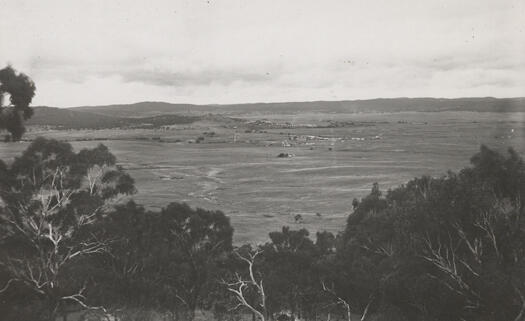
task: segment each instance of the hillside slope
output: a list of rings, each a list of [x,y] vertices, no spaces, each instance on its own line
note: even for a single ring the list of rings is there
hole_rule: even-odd
[[[49,107],[34,107],[34,116],[27,121],[27,125],[36,125],[69,128],[100,128],[117,127],[125,122],[125,118],[86,112],[79,110],[77,110]]]
[[[28,121],[28,125],[42,125],[63,128],[89,128],[93,129],[123,127],[155,127],[176,124],[186,124],[201,120],[209,121],[218,117],[212,121],[223,122],[239,121],[234,117],[255,114],[264,119],[264,115],[294,114],[319,112],[323,113],[355,113],[378,112],[430,112],[457,111],[506,113],[511,112],[525,112],[525,98],[471,98],[449,99],[425,98],[396,98],[394,99],[377,99],[369,100],[302,102],[210,105],[175,104],[160,102],[143,102],[134,104],[66,108],[36,107],[34,116]]]
[[[142,102],[133,104],[80,107],[69,108],[70,110],[81,111],[106,115],[116,117],[143,117],[166,114],[192,114],[199,115],[205,113],[215,113],[237,115],[254,112],[280,114],[307,112],[331,112],[335,113],[342,112],[388,112],[421,111],[434,112],[449,111],[498,112],[525,112],[525,98],[488,98],[464,98],[452,99],[430,98],[403,98],[339,101],[294,102],[209,105],[175,104],[160,102]]]
[[[49,107],[36,107],[34,115],[27,123],[26,125],[49,126],[66,129],[75,129],[86,128],[95,129],[125,127],[148,127],[152,126],[156,127],[165,125],[178,124],[185,124],[197,121],[200,117],[171,114],[137,118],[133,117],[118,117],[109,115],[87,112],[75,109],[65,109]]]

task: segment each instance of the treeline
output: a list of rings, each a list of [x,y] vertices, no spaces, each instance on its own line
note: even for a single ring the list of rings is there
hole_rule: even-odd
[[[133,179],[118,166],[115,158],[104,145],[75,152],[68,143],[39,138],[11,163],[0,162],[0,313],[1,320],[73,320],[71,313],[79,310],[87,317],[115,316],[120,320],[192,320],[196,318],[223,320],[423,320],[488,320],[525,320],[525,164],[512,148],[504,155],[484,147],[471,159],[471,166],[456,173],[451,172],[439,178],[420,177],[384,194],[374,185],[369,195],[348,204],[354,208],[340,234],[318,232],[313,238],[306,229],[294,230],[287,227],[270,233],[267,244],[235,246],[232,241],[234,231],[227,216],[223,212],[189,208],[186,204],[173,203],[159,211],[147,211],[129,198],[135,191]]]

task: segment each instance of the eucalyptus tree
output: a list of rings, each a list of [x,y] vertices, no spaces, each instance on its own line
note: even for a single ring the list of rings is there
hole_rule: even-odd
[[[76,304],[83,308],[89,308],[85,298],[87,284],[70,275],[74,266],[84,257],[102,253],[107,249],[109,240],[98,238],[96,231],[97,226],[102,220],[123,197],[135,191],[133,179],[116,164],[116,159],[104,145],[91,149],[85,149],[76,153],[70,144],[50,139],[38,138],[30,144],[24,152],[10,163],[0,162],[0,267],[7,277],[4,285],[0,285],[0,293],[23,290],[31,292],[43,305],[45,310],[41,317],[52,321],[60,310],[71,304]]]

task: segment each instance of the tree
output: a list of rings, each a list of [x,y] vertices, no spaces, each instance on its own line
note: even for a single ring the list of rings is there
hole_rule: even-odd
[[[346,311],[346,316],[348,321],[352,321],[351,313],[352,313],[350,304],[344,299],[339,296],[338,296],[333,287],[327,287],[324,281],[321,281],[322,287],[324,291],[332,296],[335,300],[335,304],[338,305],[342,305]]]
[[[318,232],[316,242],[309,237],[309,232],[305,229],[293,230],[285,226],[279,231],[269,233],[270,241],[258,248],[262,251],[258,263],[258,270],[265,282],[266,298],[266,308],[270,316],[286,316],[286,318],[317,318],[318,314],[330,303],[321,286],[321,280],[325,279],[331,258],[334,254],[336,238],[333,234],[326,232]]]
[[[457,174],[449,172],[446,176],[438,178],[425,177],[417,178],[389,192],[384,196],[374,188],[371,194],[362,200],[348,220],[342,243],[338,249],[337,260],[348,271],[342,282],[354,285],[361,284],[361,290],[342,297],[359,298],[359,292],[376,297],[371,311],[377,314],[389,314],[393,319],[391,311],[396,310],[410,320],[523,320],[525,313],[524,287],[525,275],[525,231],[522,200],[525,192],[525,167],[522,160],[513,150],[509,150],[507,157],[482,146],[479,153],[472,158],[472,166],[461,171]],[[362,302],[360,310],[364,311]]]
[[[0,267],[9,277],[5,284],[0,287],[2,293],[21,290],[31,292],[38,301],[42,302],[45,309],[42,318],[55,321],[55,316],[68,305],[76,304],[83,308],[87,308],[85,293],[87,284],[70,276],[76,264],[87,256],[104,252],[108,245],[109,239],[101,239],[96,236],[97,225],[118,201],[121,195],[132,194],[135,190],[132,178],[116,165],[116,159],[105,146],[101,145],[93,149],[85,149],[75,154],[70,144],[50,139],[38,138],[30,144],[26,150],[9,165],[0,161],[0,258]]]
[[[10,65],[0,70],[0,130],[5,129],[10,133],[5,139],[16,141],[20,140],[25,131],[24,121],[30,118],[33,114],[33,109],[29,106],[35,94],[36,87],[32,80],[26,75],[22,73],[17,73]],[[9,100],[10,106],[4,106],[4,94],[9,94]]]
[[[169,274],[165,275],[164,283],[170,285],[174,292],[174,296],[186,307],[189,319],[193,320],[197,306],[204,306],[208,305],[206,294],[214,292],[214,288],[218,286],[222,262],[227,259],[227,255],[232,249],[232,243],[233,229],[230,224],[229,218],[219,211],[210,211],[198,208],[194,210],[185,204],[171,203],[161,211],[158,229],[168,242],[168,253],[169,262],[166,262],[166,268],[169,268]]]
[[[170,296],[169,289],[163,282],[163,277],[169,272],[166,266],[169,262],[165,236],[159,233],[158,226],[160,226],[158,212],[146,212],[144,208],[132,201],[119,205],[105,217],[96,233],[97,237],[101,239],[111,239],[112,241],[104,253],[93,258],[88,266],[90,270],[86,271],[94,281],[89,293],[93,303],[105,306],[113,312],[121,310],[125,307],[144,310],[153,309],[159,310],[173,307],[173,300]]]
[[[235,273],[235,279],[230,282],[223,282],[229,292],[233,293],[237,304],[233,309],[234,310],[240,307],[246,308],[256,316],[259,321],[264,321],[270,316],[267,307],[267,297],[263,280],[260,276],[258,281],[254,269],[255,260],[262,252],[258,250],[253,251],[249,248],[245,248],[247,253],[241,255],[238,250],[234,252],[239,259],[248,265],[248,270],[244,273],[248,277],[242,277],[239,273]]]

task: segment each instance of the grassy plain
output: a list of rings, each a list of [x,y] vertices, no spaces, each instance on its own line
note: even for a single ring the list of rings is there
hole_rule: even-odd
[[[159,129],[47,130],[32,127],[25,137],[29,140],[39,135],[70,141],[75,148],[95,147],[99,142],[107,145],[134,178],[139,191],[134,199],[150,208],[159,208],[173,201],[186,202],[193,206],[221,210],[230,216],[234,228],[236,242],[264,242],[267,238],[267,233],[287,225],[297,228],[307,227],[312,233],[319,230],[340,231],[344,226],[346,216],[350,213],[352,198],[365,196],[374,182],[378,182],[381,188],[386,190],[421,175],[441,176],[448,170],[457,170],[468,165],[469,157],[478,150],[481,143],[500,150],[512,146],[521,153],[525,153],[525,113],[453,112],[339,113],[265,113],[258,110],[230,116],[241,118],[244,122],[227,124],[213,118],[190,124],[176,125]],[[29,142],[15,143],[0,143],[0,158],[10,160],[25,148]],[[265,120],[273,126],[254,127],[249,125],[258,120]],[[278,153],[287,153],[294,157],[277,158]],[[346,124],[328,127],[336,121]],[[297,222],[294,218],[299,213],[303,219]],[[203,136],[200,144],[194,141]]]

